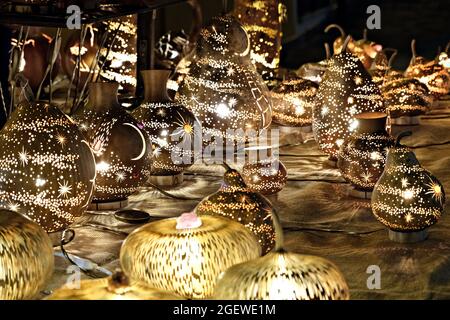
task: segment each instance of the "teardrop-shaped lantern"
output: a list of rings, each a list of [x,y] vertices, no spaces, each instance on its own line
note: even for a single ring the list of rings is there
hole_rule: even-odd
[[[0,208],[0,300],[33,299],[43,289],[52,276],[54,265],[53,249],[50,239],[44,230],[35,223],[18,213]]]
[[[233,169],[228,169],[224,175],[224,179],[223,183],[218,191],[208,196],[199,203],[195,209],[196,213],[201,216],[205,215],[222,216],[229,218],[242,224],[248,228],[257,237],[262,249],[264,255],[274,248],[275,244],[275,227],[279,222],[277,215],[273,210],[268,200],[260,194],[250,191],[239,173]]]
[[[35,103],[19,103],[0,134],[0,206],[25,214],[40,225],[48,232],[63,230],[73,223],[76,217],[81,216],[87,208],[92,198],[95,178],[95,161],[91,149],[74,122],[54,105],[43,102]]]
[[[331,160],[336,160],[339,149],[344,141],[357,127],[357,122],[354,116],[357,114],[367,112],[385,112],[383,101],[379,88],[372,82],[371,77],[365,69],[358,58],[347,52],[344,47],[344,51],[328,60],[328,68],[320,85],[317,95],[317,103],[313,109],[313,132],[321,150],[330,155]],[[347,38],[346,45],[349,40],[351,38]]]
[[[261,249],[252,233],[240,224],[227,218],[206,216],[199,218],[194,214],[188,213],[176,218],[165,219],[147,224],[131,233],[125,240],[122,246],[120,256],[121,265],[125,273],[133,280],[191,299],[209,298],[213,293],[214,287],[218,275],[232,265],[260,257]]]
[[[383,224],[390,229],[389,235],[391,239],[398,241],[412,242],[422,240],[426,237],[426,229],[437,222],[444,212],[445,194],[442,184],[429,172],[422,167],[413,152],[399,143],[400,139],[405,136],[411,134],[411,132],[407,132],[399,135],[396,146],[389,149],[385,168],[383,173],[379,180],[375,186],[372,196],[372,211],[376,218]]]

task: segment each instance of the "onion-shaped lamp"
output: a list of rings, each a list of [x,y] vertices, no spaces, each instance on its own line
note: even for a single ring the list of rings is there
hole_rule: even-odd
[[[0,133],[0,206],[25,214],[49,232],[62,231],[74,222],[76,218],[82,215],[88,207],[93,195],[96,173],[94,156],[87,142],[72,119],[67,116],[54,105],[43,102],[31,103],[19,103]]]
[[[358,127],[344,142],[338,154],[338,166],[344,179],[353,187],[350,191],[350,195],[360,198],[370,199],[372,190],[383,172],[388,148],[394,145],[394,139],[387,133],[386,129],[387,115],[383,113],[374,112],[376,113],[363,113],[355,116],[358,122]]]
[[[229,219],[218,217],[205,216],[200,218],[192,213],[182,215],[178,218],[165,219],[150,223],[136,230],[127,237],[122,246],[120,256],[121,265],[125,273],[132,279],[146,284],[152,287],[162,289],[189,299],[198,299],[207,298],[212,295],[217,276],[232,265],[260,257],[261,249],[255,237],[242,225]]]
[[[51,240],[44,230],[35,223],[19,213],[3,209],[0,209],[0,300],[33,299],[39,292],[44,289],[53,272],[54,264],[53,250]]]
[[[411,132],[406,132],[399,135],[397,139],[396,145],[389,150],[385,167],[384,172],[375,186],[371,199],[373,213],[377,219],[389,229],[389,236],[391,240],[402,242],[417,242],[425,239],[427,235],[426,229],[437,222],[444,212],[445,194],[442,184],[429,172],[422,167],[413,152],[399,143],[403,137],[411,134]]]

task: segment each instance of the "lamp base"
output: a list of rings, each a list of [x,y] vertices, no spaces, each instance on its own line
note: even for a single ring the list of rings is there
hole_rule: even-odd
[[[424,230],[412,232],[401,232],[397,231],[389,230],[389,239],[395,242],[402,243],[415,243],[423,241],[428,237],[428,233],[426,229],[424,229]]]
[[[163,176],[151,175],[148,181],[153,184],[160,187],[174,187],[180,185],[184,180],[184,175],[182,171],[181,173],[180,173],[176,175]]]
[[[88,209],[91,210],[99,211],[106,210],[115,210],[123,208],[127,206],[128,206],[128,199],[124,199],[126,200],[113,201],[109,202],[98,202],[94,201],[89,205]]]
[[[396,118],[391,118],[391,124],[393,125],[397,125],[401,126],[405,125],[419,125],[420,123],[420,117],[418,116],[404,116]]]
[[[359,190],[353,187],[354,186],[349,186],[349,196],[355,198],[361,199],[365,199],[370,200],[372,195],[372,191],[367,191]]]

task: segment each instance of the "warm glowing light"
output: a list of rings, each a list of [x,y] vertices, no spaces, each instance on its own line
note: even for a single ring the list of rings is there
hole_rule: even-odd
[[[97,171],[104,172],[109,170],[110,166],[109,164],[103,161],[102,161],[98,163],[97,162],[96,167]]]

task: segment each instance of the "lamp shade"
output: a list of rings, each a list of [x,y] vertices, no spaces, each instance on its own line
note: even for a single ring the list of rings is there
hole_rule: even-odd
[[[111,277],[91,280],[82,280],[76,288],[71,287],[66,285],[54,291],[51,296],[48,297],[47,300],[180,300],[181,298],[177,296],[158,289],[151,288],[139,283],[130,283],[129,279],[121,272],[116,272]]]
[[[49,237],[44,230],[35,223],[18,213],[0,208],[0,300],[32,299],[43,289],[53,273],[54,261],[52,244]]]
[[[96,174],[94,157],[88,144],[74,122],[54,105],[42,102],[35,103],[20,103],[10,117],[0,134],[0,205],[26,215],[43,227],[48,232],[63,230],[73,223],[76,217],[81,216],[87,208],[92,198]]]
[[[179,218],[166,219],[150,223],[136,230],[127,237],[123,243],[120,255],[120,259],[123,270],[130,278],[147,284],[152,287],[159,288],[191,299],[206,298],[212,295],[217,276],[228,267],[260,256],[261,249],[253,235],[244,227],[238,223],[222,217],[210,217],[206,216],[199,219],[194,215],[190,224],[182,221],[183,219],[188,220],[189,216],[183,215]]]
[[[279,221],[277,215],[272,209],[270,204],[264,196],[250,190],[245,183],[241,175],[235,169],[230,169],[225,173],[223,183],[218,191],[208,196],[199,203],[194,211],[200,216],[208,215],[217,216],[223,216],[239,222],[248,228],[257,238],[262,248],[262,253],[265,254],[274,248],[275,244],[275,228]]]

